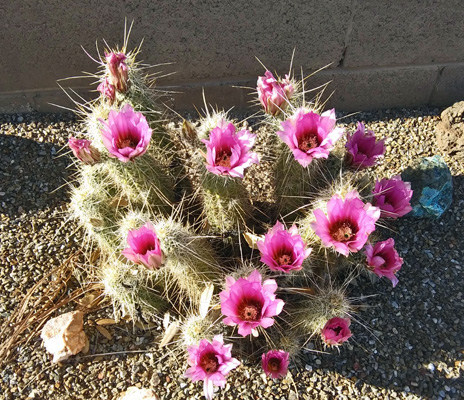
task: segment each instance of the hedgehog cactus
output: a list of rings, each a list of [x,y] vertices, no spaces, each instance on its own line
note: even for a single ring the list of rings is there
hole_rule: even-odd
[[[311,337],[319,335],[325,325],[331,318],[338,317],[344,317],[348,316],[352,309],[348,300],[345,295],[344,290],[329,287],[325,288],[319,288],[312,294],[306,293],[305,298],[294,305],[289,313],[292,320],[290,324],[304,335],[304,337]]]
[[[378,218],[395,218],[409,212],[411,194],[410,185],[396,177],[375,182],[368,170],[384,152],[384,142],[360,124],[345,146],[341,139],[345,132],[337,123],[334,110],[322,111],[321,92],[306,103],[305,78],[298,82],[289,74],[282,79],[268,71],[258,79],[257,93],[267,131],[258,140],[258,151],[254,146],[258,135],[230,120],[227,112],[207,109],[197,125],[184,120],[181,130],[165,131],[160,121],[158,98],[143,64],[134,60],[141,48],[128,52],[126,39],[122,49],[106,50],[97,75],[100,98],[80,106],[85,128],[82,138],[70,138],[69,145],[78,162],[77,184],[71,191],[71,212],[86,230],[91,244],[99,247],[101,255],[98,275],[114,305],[115,315],[120,318],[127,315],[135,321],[149,322],[165,311],[176,312],[175,323],[165,324],[166,332],[160,345],[165,346],[178,334],[176,342],[189,347],[191,367],[187,375],[196,380],[205,380],[205,395],[211,397],[213,378],[220,364],[213,354],[226,354],[231,361],[231,345],[223,342],[234,339],[233,330],[250,340],[240,342],[243,354],[267,348],[260,360],[266,374],[275,378],[286,376],[288,360],[298,360],[298,350],[314,337],[321,338],[325,346],[338,346],[351,338],[350,316],[354,309],[346,295],[350,281],[361,272],[390,279],[393,285],[399,283],[396,275],[403,261],[394,247],[393,239],[381,241],[375,231]],[[245,175],[253,176],[260,157],[268,163],[273,187],[264,204],[253,202]],[[260,257],[241,246],[239,260],[228,257],[224,241],[212,241],[212,234],[241,245],[241,233]],[[227,370],[217,383],[223,387]]]
[[[154,274],[143,267],[124,264],[120,259],[113,256],[108,256],[101,264],[99,270],[99,277],[104,286],[104,292],[111,300],[113,304],[114,316],[118,319],[128,316],[134,321],[151,322],[162,312],[168,308],[168,303],[162,295],[163,291],[163,282],[159,274]]]
[[[251,151],[257,136],[245,129],[238,131],[234,124],[224,119],[220,119],[214,116],[207,118],[200,127],[199,132],[205,131],[204,126],[210,125],[212,121],[218,120],[218,124],[209,131],[209,135],[201,141],[206,147],[205,163],[197,162],[197,166],[202,170],[201,177],[201,194],[204,216],[208,225],[213,232],[224,233],[232,231],[243,231],[251,217],[252,205],[251,200],[242,182],[246,168],[259,162],[257,154]]]

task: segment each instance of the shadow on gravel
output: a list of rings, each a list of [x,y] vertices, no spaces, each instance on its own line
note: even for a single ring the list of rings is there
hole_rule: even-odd
[[[17,216],[23,212],[36,211],[49,207],[57,206],[65,202],[68,198],[68,188],[66,182],[72,172],[69,168],[72,159],[61,151],[59,155],[60,146],[49,143],[39,142],[25,138],[0,134],[0,212],[11,217]]]
[[[401,219],[394,224],[394,232],[384,234],[394,237],[397,249],[404,259],[404,265],[398,275],[400,282],[394,290],[386,279],[373,284],[366,278],[358,279],[357,286],[349,288],[349,295],[379,295],[365,300],[370,307],[355,317],[367,326],[367,330],[360,324],[352,324],[353,331],[352,346],[342,346],[339,355],[335,349],[328,354],[308,354],[307,362],[316,372],[333,371],[355,382],[362,393],[370,397],[385,388],[418,394],[421,398],[442,399],[461,399],[464,394],[464,293],[464,176],[453,176],[454,193],[452,207],[438,220]],[[301,393],[306,393],[301,386]]]

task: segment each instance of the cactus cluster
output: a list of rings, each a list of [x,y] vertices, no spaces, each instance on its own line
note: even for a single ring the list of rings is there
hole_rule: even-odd
[[[99,248],[101,256],[94,267],[114,305],[115,315],[145,322],[168,312],[175,316],[175,323],[167,324],[163,346],[176,336],[183,351],[188,345],[190,367],[187,374],[195,380],[205,380],[205,397],[212,398],[212,385],[223,385],[226,373],[218,378],[219,362],[213,355],[222,355],[232,370],[240,362],[230,356],[230,345],[224,345],[224,337],[239,343],[242,357],[255,353],[257,348],[270,350],[261,358],[265,372],[274,378],[285,374],[289,358],[297,362],[299,350],[310,340],[320,341],[326,346],[339,346],[350,337],[350,319],[356,308],[346,294],[350,281],[361,273],[388,277],[395,286],[402,261],[392,244],[393,239],[376,243],[375,228],[380,218],[394,218],[409,212],[410,185],[394,176],[392,184],[375,182],[370,169],[385,150],[383,143],[361,124],[343,146],[344,129],[338,126],[334,110],[323,111],[322,94],[325,86],[314,92],[305,90],[306,77],[299,82],[290,74],[281,79],[268,72],[258,79],[257,92],[262,114],[262,125],[255,134],[246,124],[233,121],[227,112],[205,107],[205,116],[178,124],[163,124],[162,105],[144,66],[134,59],[140,49],[128,52],[126,39],[122,49],[106,49],[98,75],[100,97],[81,106],[79,112],[85,123],[79,139],[71,138],[69,144],[76,158],[76,182],[71,191],[71,212],[86,230],[91,246]],[[271,183],[265,201],[256,201],[250,181],[264,179],[257,174],[259,161],[265,159],[269,166],[265,176]],[[235,340],[237,335],[253,337],[250,341]]]

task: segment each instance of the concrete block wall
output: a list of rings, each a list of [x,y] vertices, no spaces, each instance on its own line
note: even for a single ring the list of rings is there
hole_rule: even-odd
[[[232,2],[216,0],[114,0],[110,2],[94,0],[18,0],[0,2],[0,20],[2,24],[0,68],[0,112],[41,111],[58,111],[48,103],[70,105],[56,83],[57,79],[82,75],[81,71],[95,71],[97,65],[85,55],[80,45],[96,58],[95,42],[98,38],[101,50],[105,38],[110,45],[123,43],[124,17],[135,23],[128,45],[136,46],[144,37],[141,59],[150,64],[173,62],[158,69],[166,73],[177,72],[159,81],[161,88],[182,92],[172,96],[175,109],[191,109],[202,106],[201,93],[203,87],[208,101],[221,107],[246,108],[252,98],[247,91],[232,86],[256,86],[256,77],[265,71],[255,57],[259,58],[268,68],[282,74],[288,71],[291,55],[295,48],[294,68],[298,75],[301,66],[306,74],[328,64],[332,64],[309,81],[309,86],[316,86],[331,79],[330,91],[336,90],[328,105],[347,111],[426,105],[446,106],[464,98],[464,11],[462,0],[297,0],[278,1],[236,0]],[[74,79],[60,84],[75,89],[87,97],[95,95],[87,91],[90,80]]]

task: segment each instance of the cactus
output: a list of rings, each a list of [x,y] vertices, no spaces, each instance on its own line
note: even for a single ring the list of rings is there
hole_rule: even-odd
[[[117,258],[118,257],[107,257],[101,264],[99,269],[100,273],[100,279],[104,286],[104,294],[110,298],[113,304],[113,308],[116,319],[128,316],[134,321],[142,321],[147,322],[152,321],[162,312],[168,308],[168,303],[162,296],[162,281],[160,275],[139,266],[127,265]]]
[[[205,284],[210,283],[217,283],[221,270],[211,246],[205,237],[199,236],[191,232],[188,227],[184,227],[181,223],[172,218],[167,219],[161,219],[154,224],[157,233],[161,243],[162,250],[166,260],[164,267],[172,280],[176,283],[180,290],[178,297],[186,296],[189,301],[194,304],[198,304]]]
[[[205,171],[205,175],[202,181],[202,188],[201,195],[203,206],[204,217],[208,226],[212,232],[216,232],[222,234],[233,231],[238,232],[243,231],[251,217],[252,205],[247,192],[242,182],[234,178],[223,177],[214,175]]]
[[[336,317],[345,317],[349,315],[352,310],[352,308],[343,290],[329,286],[328,288],[318,288],[314,294],[307,293],[304,299],[293,305],[291,310],[288,311],[291,327],[298,330],[306,337],[311,338],[316,335],[318,335],[329,319]]]
[[[106,50],[98,75],[100,98],[81,105],[79,113],[83,116],[86,139],[73,139],[71,149],[80,161],[76,184],[71,191],[71,213],[85,227],[92,246],[97,245],[102,255],[97,274],[113,304],[116,318],[128,316],[135,321],[150,322],[162,312],[175,313],[172,324],[165,318],[166,333],[159,346],[168,345],[174,339],[182,347],[214,342],[214,335],[223,334],[229,340],[236,340],[232,326],[238,326],[238,335],[251,337],[239,344],[244,357],[266,348],[285,351],[297,363],[300,348],[319,334],[327,346],[340,345],[351,336],[348,317],[355,310],[345,292],[350,282],[362,272],[388,277],[395,286],[398,281],[394,275],[403,261],[394,250],[390,239],[387,255],[393,260],[387,268],[372,256],[374,242],[381,236],[373,232],[381,210],[371,205],[373,177],[359,169],[370,167],[383,152],[383,144],[360,124],[356,135],[348,136],[346,148],[340,139],[344,131],[336,125],[335,110],[322,112],[324,84],[310,102],[306,101],[305,78],[297,82],[290,74],[276,79],[269,71],[258,79],[259,100],[266,114],[256,148],[252,152],[257,136],[245,127],[239,128],[226,112],[205,105],[204,115],[197,123],[184,121],[180,130],[172,123],[164,130],[158,94],[152,89],[151,77],[142,72],[146,66],[135,61],[140,48],[127,52],[127,36],[121,49]],[[256,199],[251,196],[256,177],[252,164],[259,164],[258,152],[267,163],[260,167],[268,179],[263,179],[266,194]],[[200,361],[214,367],[218,362],[205,353],[196,355]],[[242,232],[251,249],[259,249],[261,257],[240,246]],[[221,337],[215,343],[228,353]],[[263,226],[273,227],[264,235]],[[293,223],[285,227],[280,220]],[[383,251],[379,242],[375,251]],[[366,257],[365,248],[372,253]]]

